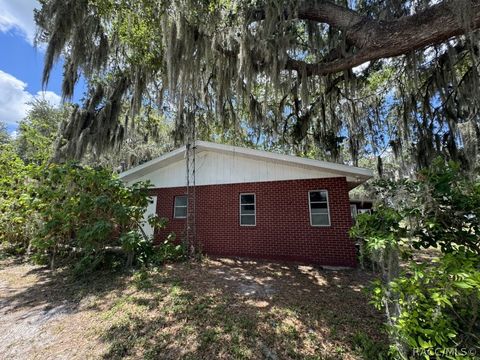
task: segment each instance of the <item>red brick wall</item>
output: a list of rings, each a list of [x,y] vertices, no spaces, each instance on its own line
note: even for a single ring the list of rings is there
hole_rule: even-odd
[[[348,236],[348,231],[352,223],[350,212],[347,182],[345,178],[316,179],[196,186],[196,240],[201,243],[202,250],[207,254],[299,261],[326,265],[349,266],[356,266],[355,248],[353,241]],[[185,228],[186,219],[173,219],[174,196],[186,194],[186,187],[152,189],[153,194],[157,195],[157,214],[170,220],[168,227],[157,235],[157,241],[162,240],[172,230],[180,240]],[[310,226],[308,190],[328,190],[331,227],[314,227]],[[239,193],[256,193],[256,226],[252,227],[239,226]]]

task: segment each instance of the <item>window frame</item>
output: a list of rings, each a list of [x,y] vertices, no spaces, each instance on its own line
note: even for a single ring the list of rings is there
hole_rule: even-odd
[[[372,209],[358,209],[357,212],[357,216],[358,214],[362,214],[366,213],[371,215],[372,213]]]
[[[312,190],[308,191],[308,201],[309,209],[310,221],[310,225],[313,227],[330,227],[331,225],[331,220],[329,202],[329,195],[328,190],[324,189],[319,189],[317,190]],[[312,211],[310,194],[314,192],[325,192],[326,194],[327,213],[328,217],[328,225],[314,225],[312,222],[313,218],[312,217]],[[312,202],[315,203],[326,203],[323,201],[320,202],[316,201]]]
[[[358,214],[358,209],[357,204],[350,204],[350,211],[352,219],[355,220]],[[353,210],[354,208],[354,212]]]
[[[240,193],[239,196],[239,222],[240,226],[249,227],[255,227],[256,225],[256,194],[254,193]],[[242,196],[244,196],[245,195],[253,195],[254,199],[253,206],[254,204],[254,213],[252,214],[243,214],[245,216],[252,216],[253,214],[254,220],[254,224],[242,224],[242,209],[242,205],[253,205],[250,203],[246,204],[242,204]]]
[[[173,219],[186,219],[188,215],[188,196],[186,195],[175,195],[174,198],[173,215]],[[185,216],[176,216],[176,210],[177,206],[179,208],[186,208],[187,211]],[[186,205],[182,205],[178,206],[176,204],[176,199],[180,197],[185,197],[186,199]]]

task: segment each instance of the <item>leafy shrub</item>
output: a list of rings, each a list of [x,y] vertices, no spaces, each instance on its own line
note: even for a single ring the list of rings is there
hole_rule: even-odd
[[[380,206],[371,214],[360,214],[356,219],[355,226],[350,230],[350,235],[355,238],[369,240],[361,244],[360,261],[364,267],[367,262],[375,271],[377,266],[381,267],[382,272],[391,272],[397,270],[392,268],[396,264],[395,257],[397,256],[399,239],[405,238],[406,232],[405,227],[401,225],[402,216],[397,210],[384,206]]]
[[[472,251],[480,256],[480,179],[471,179],[461,173],[459,164],[452,162],[446,164],[441,159],[437,159],[430,168],[421,173],[420,178],[421,188],[415,208],[419,211],[415,217],[416,225],[414,231],[415,240],[412,246],[419,248],[439,247],[445,253],[455,252],[463,247]]]
[[[360,215],[350,234],[365,241],[363,254],[382,271],[382,280],[377,281],[373,289],[373,301],[376,306],[385,310],[388,318],[388,326],[392,339],[392,351],[396,356],[409,357],[415,351],[422,350],[425,358],[438,357],[433,350],[478,346],[478,335],[480,331],[479,311],[480,299],[480,180],[467,177],[461,172],[457,163],[445,163],[441,158],[420,174],[417,181],[404,180],[399,182],[383,181],[377,183],[377,190],[383,200],[372,215]],[[404,270],[399,267],[400,256],[405,253],[408,260],[412,248],[419,249],[434,249],[440,251],[440,257],[431,263],[418,264],[411,258]]]
[[[36,198],[41,205],[37,207],[42,225],[32,242],[32,248],[42,254],[47,254],[52,266],[54,266],[55,257],[65,253],[70,256],[78,252],[80,257],[86,257],[85,262],[98,263],[105,252],[114,247],[121,246],[128,255],[131,263],[135,254],[145,245],[141,242],[150,241],[140,236],[138,229],[143,220],[143,214],[148,204],[148,183],[140,183],[130,186],[126,186],[105,169],[96,169],[79,166],[73,163],[61,165],[51,164],[43,168],[37,180],[36,193]]]
[[[441,348],[470,347],[478,345],[473,334],[480,332],[480,327],[478,323],[478,308],[480,297],[480,258],[471,252],[453,253],[446,254],[435,262],[434,267],[430,264],[410,264],[409,273],[392,281],[386,286],[379,284],[373,301],[379,308],[383,307],[387,293],[391,293],[388,300],[397,299],[402,310],[394,321],[391,331],[412,349],[420,349],[429,350]]]
[[[187,252],[184,244],[175,243],[175,234],[170,234],[164,242],[158,246],[155,246],[151,261],[156,264],[161,264],[165,262],[178,261],[186,258]]]
[[[0,195],[2,199],[0,206],[0,240],[9,248],[22,253],[27,252],[34,261],[41,263],[49,263],[52,268],[59,262],[73,264],[77,272],[83,273],[94,269],[105,262],[107,254],[114,254],[125,257],[127,266],[135,263],[143,266],[151,262],[169,261],[183,256],[183,250],[171,243],[172,237],[158,247],[153,247],[153,238],[145,236],[141,226],[147,222],[152,226],[159,228],[165,225],[165,221],[153,215],[146,222],[143,217],[149,202],[149,184],[142,182],[127,186],[109,171],[101,168],[96,169],[72,163],[62,164],[26,165],[15,153],[12,147],[4,146],[0,155]]]
[[[32,189],[34,185],[30,179],[30,175],[37,170],[35,165],[26,165],[15,152],[13,146],[9,144],[0,145],[0,242],[6,251],[12,251],[16,253],[24,253],[29,246],[30,240],[32,235],[36,230],[35,207],[36,203],[32,197]]]

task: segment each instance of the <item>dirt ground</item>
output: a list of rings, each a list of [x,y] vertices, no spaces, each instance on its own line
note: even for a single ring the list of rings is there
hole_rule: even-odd
[[[172,264],[146,272],[137,271],[119,273],[101,272],[80,279],[72,277],[67,269],[52,272],[44,268],[10,260],[0,261],[0,359],[95,359],[99,358],[192,359],[361,359],[357,344],[359,337],[374,342],[383,342],[382,317],[368,303],[368,296],[364,290],[373,276],[360,270],[322,270],[311,266],[231,259],[215,258],[201,261]]]

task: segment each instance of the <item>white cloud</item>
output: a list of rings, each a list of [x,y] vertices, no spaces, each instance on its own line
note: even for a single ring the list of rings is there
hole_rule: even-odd
[[[33,44],[36,28],[34,20],[34,9],[39,7],[39,4],[37,0],[0,0],[0,32],[16,31],[21,33],[30,44]]]
[[[11,75],[0,70],[0,120],[8,125],[14,125],[24,118],[31,106],[30,104],[37,99],[44,99],[53,105],[58,106],[61,102],[61,97],[52,91],[40,91],[35,94],[31,94],[26,90],[27,84]]]
[[[45,100],[51,104],[55,106],[59,106],[61,103],[61,96],[60,96],[54,92],[50,91],[40,91],[33,97],[36,99],[41,99]]]

